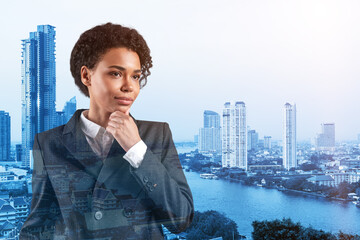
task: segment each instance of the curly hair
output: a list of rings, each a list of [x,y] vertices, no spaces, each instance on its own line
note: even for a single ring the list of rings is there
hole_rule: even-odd
[[[134,29],[115,24],[109,22],[105,24],[96,26],[82,33],[72,50],[70,61],[70,69],[75,81],[75,83],[83,94],[89,97],[88,87],[81,82],[81,67],[85,66],[90,69],[93,69],[101,59],[106,52],[111,48],[124,47],[137,53],[140,59],[141,69],[142,73],[139,84],[141,88],[145,86],[147,82],[147,78],[151,73],[149,69],[152,67],[152,58],[150,54],[150,50],[144,38]]]

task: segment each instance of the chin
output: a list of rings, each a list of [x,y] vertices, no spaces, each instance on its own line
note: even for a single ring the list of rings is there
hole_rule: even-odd
[[[130,109],[131,106],[117,106],[114,108],[114,112],[117,111],[123,112],[124,113],[129,109]]]

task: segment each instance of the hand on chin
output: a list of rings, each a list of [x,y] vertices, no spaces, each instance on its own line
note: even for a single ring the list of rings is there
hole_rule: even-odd
[[[134,121],[129,115],[130,108],[128,108],[124,113],[121,111],[116,111],[111,114],[109,118],[108,125],[106,128],[107,131],[111,133],[118,142],[126,152],[133,146],[141,140],[136,123]]]

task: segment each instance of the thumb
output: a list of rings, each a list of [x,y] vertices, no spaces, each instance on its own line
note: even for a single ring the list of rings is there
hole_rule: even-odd
[[[130,108],[126,110],[125,114],[128,115],[129,115],[130,109]]]

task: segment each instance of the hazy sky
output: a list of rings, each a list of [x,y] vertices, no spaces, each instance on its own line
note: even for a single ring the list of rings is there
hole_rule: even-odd
[[[0,48],[1,80],[0,109],[10,112],[12,120],[12,141],[21,141],[21,39],[29,38],[29,32],[36,31],[37,25],[48,24],[56,26],[57,96],[57,109],[62,110],[64,103],[75,95],[78,101],[78,108],[88,108],[88,99],[82,96],[74,84],[69,69],[69,57],[72,48],[81,33],[92,27],[109,21],[136,28],[145,38],[152,52],[154,66],[146,87],[142,90],[131,111],[134,118],[169,122],[175,140],[192,140],[202,123],[203,110],[212,110],[221,114],[224,102],[230,100],[244,101],[247,108],[247,125],[259,132],[259,137],[269,135],[276,139],[282,139],[282,106],[288,101],[297,103],[297,128],[299,140],[312,138],[320,129],[320,123],[335,122],[337,140],[355,139],[360,130],[360,80],[360,1],[307,1],[301,0],[287,1],[245,1],[235,0],[215,1],[211,0],[115,1],[15,1],[2,2],[0,20],[1,31]]]

